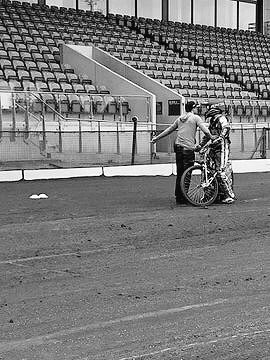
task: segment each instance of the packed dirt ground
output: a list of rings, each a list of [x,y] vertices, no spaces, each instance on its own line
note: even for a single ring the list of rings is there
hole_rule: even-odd
[[[215,205],[205,208],[175,205],[173,195],[175,177],[137,177],[99,178],[1,183],[0,242],[0,359],[5,360],[170,360],[190,359],[219,360],[257,360],[270,359],[270,177],[269,173],[235,174],[236,203],[229,205]],[[47,200],[30,200],[29,195],[42,193],[49,195]]]

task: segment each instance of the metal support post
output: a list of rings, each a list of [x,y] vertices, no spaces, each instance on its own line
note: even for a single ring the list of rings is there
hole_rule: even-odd
[[[60,121],[58,125],[59,127],[58,135],[59,137],[59,153],[62,153],[63,149],[62,137],[62,133],[61,124]]]
[[[82,153],[82,135],[81,126],[81,122],[79,119],[79,153]]]
[[[16,108],[14,93],[12,93],[12,127],[10,137],[10,141],[14,142],[15,141],[16,133],[15,135],[16,127],[16,110],[15,106]]]
[[[26,110],[25,113],[25,128],[24,137],[26,140],[29,136],[29,94],[27,93],[26,92],[25,97]]]
[[[45,152],[46,152],[46,134],[45,119],[44,115],[40,115],[42,116],[42,151]]]
[[[101,135],[100,122],[98,122],[98,153],[101,153]]]
[[[266,159],[266,128],[263,128],[262,131],[261,139],[261,143],[260,154],[262,159]]]
[[[133,123],[134,123],[133,132],[132,150],[131,166],[132,165],[134,165],[135,159],[136,146],[137,138],[137,125],[138,119],[135,115],[132,119]]]
[[[117,154],[120,154],[120,145],[119,130],[119,123],[116,124],[117,129],[116,127],[116,132],[117,140],[116,138],[117,142]]]
[[[241,131],[240,129],[241,133],[241,152],[244,152],[245,149],[243,148],[245,148],[244,143],[244,132],[243,125],[241,125]]]

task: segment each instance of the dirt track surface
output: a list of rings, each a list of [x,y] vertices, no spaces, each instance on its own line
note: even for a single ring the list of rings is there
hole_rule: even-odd
[[[270,173],[236,175],[236,192],[239,200],[233,205],[217,205],[204,209],[187,206],[175,206],[173,196],[175,177],[99,178],[11,183],[0,184],[1,193],[0,232],[0,360],[126,360],[235,359],[270,360]],[[29,200],[32,193],[46,193],[50,197],[46,200]]]

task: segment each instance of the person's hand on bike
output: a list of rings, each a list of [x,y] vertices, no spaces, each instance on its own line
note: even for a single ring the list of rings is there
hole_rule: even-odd
[[[197,145],[194,150],[196,152],[201,152],[199,151],[203,148],[202,147],[201,145]]]

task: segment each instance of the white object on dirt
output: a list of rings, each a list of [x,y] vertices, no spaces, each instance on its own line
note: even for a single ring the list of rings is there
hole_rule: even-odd
[[[40,193],[42,194],[39,194],[39,199],[47,199],[48,197],[49,196],[44,193]]]
[[[33,199],[39,199],[39,195],[35,194],[33,194],[28,198]]]

